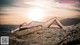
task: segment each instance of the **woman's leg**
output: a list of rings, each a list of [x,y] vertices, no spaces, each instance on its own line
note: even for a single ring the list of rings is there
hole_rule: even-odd
[[[42,24],[43,27],[49,27],[54,23],[55,19],[56,18],[51,18],[53,19],[50,19]]]
[[[64,27],[57,18],[53,18],[49,20],[43,24],[43,27],[50,27],[56,20],[57,25],[61,28],[65,28]]]
[[[55,20],[57,24],[60,28],[64,29],[64,27],[57,18]]]

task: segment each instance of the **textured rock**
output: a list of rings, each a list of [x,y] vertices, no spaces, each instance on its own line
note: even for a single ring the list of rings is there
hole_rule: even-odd
[[[14,32],[16,33],[11,35],[10,36],[10,45],[80,45],[80,23],[76,25],[68,28],[64,30],[59,28],[37,28],[37,27],[30,29],[25,29],[25,31]],[[35,30],[35,31],[34,32],[34,30]],[[73,42],[74,42],[74,43],[73,44]]]

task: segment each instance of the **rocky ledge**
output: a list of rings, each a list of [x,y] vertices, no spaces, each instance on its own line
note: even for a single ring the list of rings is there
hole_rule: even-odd
[[[80,23],[76,25],[75,25],[64,30],[59,28],[39,28],[35,27],[31,29],[25,29],[21,31],[15,32],[14,34],[10,34],[10,45],[80,45]]]

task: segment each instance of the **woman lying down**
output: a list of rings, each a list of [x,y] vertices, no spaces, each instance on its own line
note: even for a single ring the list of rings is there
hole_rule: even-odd
[[[62,29],[66,28],[60,23],[60,21],[56,18],[51,18],[51,19],[45,22],[41,22],[33,21],[30,23],[29,24],[25,23],[21,24],[20,27],[17,28],[11,31],[11,33],[13,33],[22,29],[29,29],[30,28],[39,26],[49,28],[56,20],[57,25]]]

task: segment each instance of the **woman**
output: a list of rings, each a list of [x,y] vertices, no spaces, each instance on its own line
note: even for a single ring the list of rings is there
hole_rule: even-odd
[[[31,23],[27,24],[26,22],[20,25],[20,27],[16,29],[11,31],[11,33],[13,33],[20,30],[25,29],[32,28],[38,26],[49,28],[56,20],[57,25],[62,29],[64,29],[64,27],[57,18],[53,18],[45,22],[41,22],[33,21]]]

